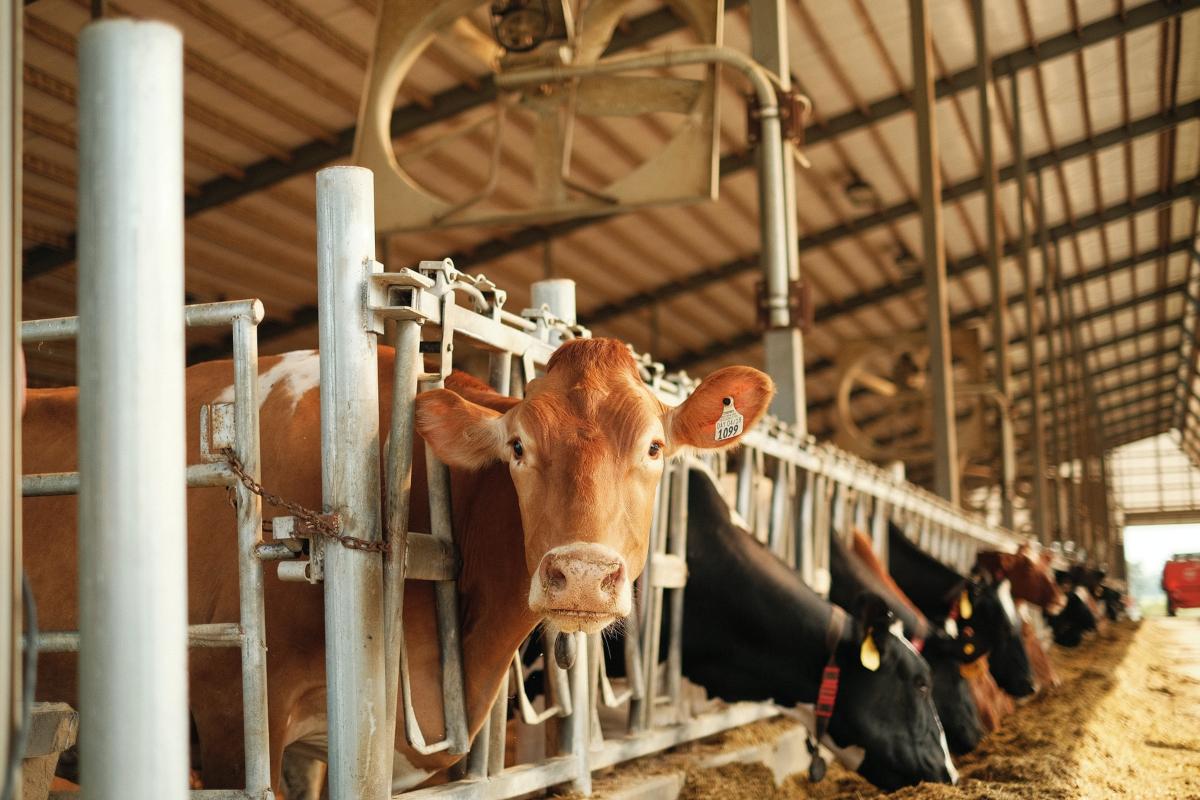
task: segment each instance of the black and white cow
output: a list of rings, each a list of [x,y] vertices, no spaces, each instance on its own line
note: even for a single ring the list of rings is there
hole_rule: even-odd
[[[1065,608],[1058,614],[1053,616],[1047,615],[1052,630],[1055,643],[1061,646],[1072,648],[1078,646],[1086,634],[1096,631],[1098,622],[1089,599],[1089,574],[1085,567],[1077,565],[1068,570],[1055,570],[1056,580],[1065,593],[1067,600]]]
[[[726,701],[773,701],[785,706],[815,703],[830,654],[826,642],[834,607],[811,590],[790,567],[735,523],[714,482],[705,471],[692,469],[689,484],[687,560],[690,575],[684,592],[683,669],[687,678]],[[860,748],[863,756],[856,770],[875,785],[890,790],[924,781],[953,782],[957,777],[933,700],[930,668],[909,642],[888,630],[893,618],[881,603],[867,595],[859,599],[855,616],[849,616],[836,636],[834,660],[841,673],[827,735],[838,749]],[[863,656],[867,648],[878,653],[878,665]]]
[[[889,523],[889,571],[900,588],[931,621],[949,630],[969,661],[988,654],[990,671],[999,686],[1007,693],[1018,698],[1030,696],[1035,690],[1032,670],[1021,636],[1021,620],[1016,610],[1007,580],[991,581],[985,576],[977,578],[963,576],[918,548],[898,527]]]
[[[957,642],[942,629],[932,626],[926,618],[916,613],[865,563],[837,536],[832,536],[830,551],[830,566],[831,576],[830,601],[849,608],[861,594],[870,593],[881,598],[903,626],[903,634],[916,645],[930,667],[933,680],[933,698],[952,753],[962,755],[975,749],[983,735],[977,707],[960,669],[965,660]]]

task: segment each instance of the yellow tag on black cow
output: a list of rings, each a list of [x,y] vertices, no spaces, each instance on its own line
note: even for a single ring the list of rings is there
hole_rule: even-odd
[[[963,619],[969,619],[972,615],[972,607],[967,590],[963,591],[960,597],[960,617]]]
[[[869,671],[875,672],[880,667],[880,655],[872,636],[869,631],[862,642],[860,653],[860,659],[863,667]]]

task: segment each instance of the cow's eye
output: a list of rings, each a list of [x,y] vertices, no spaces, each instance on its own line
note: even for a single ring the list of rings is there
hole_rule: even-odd
[[[523,445],[518,438],[511,443],[511,447],[515,458],[519,460],[523,457],[524,453]]]
[[[657,458],[660,454],[663,448],[663,442],[655,441],[650,444],[648,451],[649,458]]]

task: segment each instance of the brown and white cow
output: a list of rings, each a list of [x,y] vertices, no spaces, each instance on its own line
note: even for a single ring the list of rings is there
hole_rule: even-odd
[[[770,379],[757,370],[733,366],[712,374],[684,404],[669,410],[642,384],[633,358],[619,341],[597,339],[566,342],[553,357],[544,376],[530,382],[523,401],[501,396],[468,376],[453,375],[447,388],[418,396],[417,431],[451,469],[454,533],[461,557],[460,590],[467,710],[472,737],[479,730],[505,676],[511,654],[539,621],[561,630],[598,630],[629,613],[630,583],[644,568],[655,490],[666,458],[685,448],[715,448],[736,443],[737,435],[718,442],[715,429],[728,398],[750,428],[762,416],[774,391]],[[278,786],[282,751],[296,742],[319,750],[325,740],[325,662],[321,587],[278,581],[269,568],[266,585],[270,744],[273,785]],[[263,358],[259,364],[263,485],[309,508],[321,508],[319,364],[315,351]],[[244,784],[239,658],[235,650],[196,649],[190,655],[191,706],[198,732],[201,770],[206,788],[237,788]],[[220,488],[188,493],[188,620],[193,624],[238,620],[235,514]],[[74,497],[30,498],[24,503],[25,562],[46,631],[77,629],[76,501]],[[443,729],[439,664],[432,584],[412,581],[405,589],[404,612],[416,713],[426,737],[440,737]],[[31,391],[24,423],[25,473],[76,470],[76,388]],[[200,405],[231,397],[231,363],[214,361],[187,369],[188,461],[197,463]],[[71,654],[43,654],[39,666],[38,696],[74,702],[76,698],[76,657]],[[395,789],[409,788],[456,759],[449,755],[422,757],[407,748],[402,730],[397,736]],[[423,457],[414,459],[411,530],[430,530]],[[379,349],[381,428],[387,431],[393,352]]]
[[[1049,631],[1042,632],[1045,627],[1042,616],[1033,609],[1039,608],[1050,616],[1058,615],[1066,606],[1067,598],[1057,583],[1047,561],[1027,544],[1022,544],[1016,553],[985,551],[977,555],[977,565],[997,579],[1007,578],[1011,584],[1012,595],[1022,619],[1021,635],[1039,690],[1059,685],[1059,678],[1053,667],[1049,652]]]

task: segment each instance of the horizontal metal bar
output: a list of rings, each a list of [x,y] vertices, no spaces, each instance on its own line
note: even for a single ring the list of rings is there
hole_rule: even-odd
[[[79,472],[61,472],[32,474],[22,476],[22,495],[26,497],[58,496],[79,494]],[[188,465],[187,470],[187,487],[192,488],[220,487],[234,485],[238,480],[226,464],[219,462]]]
[[[236,319],[249,318],[256,324],[263,320],[265,312],[262,302],[257,299],[242,300],[188,305],[184,307],[185,325],[189,327],[211,327],[229,325]],[[21,339],[23,344],[76,339],[80,323],[78,316],[63,317],[25,321],[21,323]]]
[[[188,626],[188,646],[195,648],[209,648],[240,647],[243,638],[241,627],[236,623],[207,623]],[[39,633],[37,641],[38,651],[42,653],[77,652],[79,648],[79,633],[75,631],[44,631]]]
[[[656,552],[651,555],[652,563],[651,573],[653,586],[664,588],[684,588],[687,583],[688,569],[686,561],[678,555]]]
[[[1191,524],[1200,522],[1200,509],[1182,509],[1178,510],[1140,511],[1125,511],[1124,517],[1125,525]]]
[[[526,764],[510,768],[486,779],[462,780],[394,796],[399,800],[427,800],[451,798],[455,800],[503,800],[524,795],[570,781],[577,777],[576,772],[578,760],[575,756],[559,756],[533,764]]]
[[[646,732],[604,742],[600,748],[591,750],[589,764],[593,770],[601,769],[664,750],[683,743],[698,740],[732,728],[739,727],[780,715],[779,709],[775,705],[750,703],[738,703],[722,710],[704,714],[682,724],[655,728]]]
[[[267,797],[252,794],[243,790],[203,789],[205,790],[191,790],[188,795],[194,800],[273,800],[273,796]],[[49,796],[49,800],[76,800],[82,797],[82,793],[75,791],[52,791]]]

